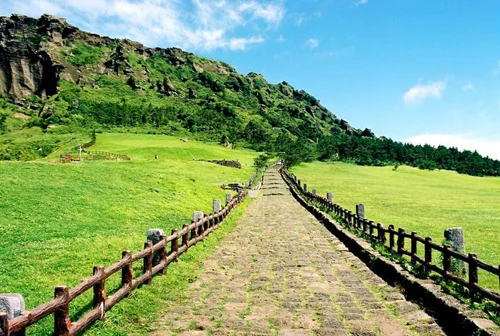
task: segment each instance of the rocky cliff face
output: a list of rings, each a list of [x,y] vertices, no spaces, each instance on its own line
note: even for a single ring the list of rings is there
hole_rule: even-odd
[[[22,99],[34,95],[45,97],[53,95],[57,92],[57,84],[62,65],[54,63],[50,55],[41,46],[44,36],[51,43],[62,43],[62,33],[61,28],[66,24],[62,20],[53,18],[45,16],[37,20],[23,16],[13,15],[12,17],[0,17],[0,95],[8,95],[15,99]]]
[[[116,39],[85,32],[55,16],[45,15],[37,19],[19,15],[7,17],[0,17],[0,96],[7,96],[10,102],[25,109],[38,110],[36,117],[44,119],[37,122],[44,127],[53,124],[74,120],[78,122],[89,117],[98,123],[125,125],[154,124],[158,127],[168,125],[176,129],[180,126],[191,131],[219,132],[222,128],[227,133],[244,137],[249,134],[253,137],[276,137],[280,134],[305,137],[315,142],[321,134],[343,133],[356,136],[374,136],[369,130],[362,131],[352,127],[344,120],[339,120],[314,97],[302,90],[297,90],[287,83],[269,84],[263,76],[255,73],[240,74],[228,64],[204,58],[177,48],[149,48],[139,43],[125,39]],[[33,107],[30,102],[40,99],[27,99],[34,95],[40,97],[42,102]],[[247,131],[245,124],[254,127],[253,131]],[[43,104],[48,99],[51,103]]]

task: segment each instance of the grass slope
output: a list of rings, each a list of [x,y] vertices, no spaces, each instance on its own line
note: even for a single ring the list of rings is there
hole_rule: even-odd
[[[256,153],[248,150],[231,150],[215,145],[190,141],[186,143],[172,137],[152,135],[114,134],[99,134],[96,146],[90,149],[127,154],[133,160],[120,162],[85,162],[81,164],[53,164],[45,162],[0,162],[0,254],[0,292],[15,292],[24,294],[28,310],[52,298],[54,285],[64,284],[72,287],[91,274],[93,265],[109,265],[120,258],[122,250],[138,251],[143,247],[147,229],[159,227],[167,232],[188,222],[194,210],[211,211],[211,203],[214,198],[224,199],[225,192],[217,186],[224,183],[247,181],[254,171],[252,164]],[[192,161],[192,158],[237,159],[242,163],[242,169],[227,168],[204,162]],[[89,302],[90,294],[72,304],[71,312],[75,313]],[[50,318],[44,324],[30,332],[36,334],[48,334],[52,322]],[[110,293],[120,280],[114,276],[106,287]],[[159,160],[154,160],[154,154],[159,154]],[[132,319],[121,316],[116,319]],[[76,319],[78,313],[71,318]]]
[[[416,231],[423,236],[430,236],[435,242],[442,243],[444,229],[452,227],[460,227],[464,228],[466,252],[476,252],[479,258],[493,265],[498,265],[500,261],[500,213],[499,209],[500,191],[500,178],[482,178],[463,175],[447,171],[428,171],[402,166],[395,171],[390,167],[368,167],[336,162],[332,164],[315,162],[301,165],[292,170],[302,182],[308,184],[308,189],[316,188],[319,194],[324,196],[329,191],[334,192],[335,202],[353,211],[356,203],[364,203],[367,217],[373,220],[403,228],[408,231]],[[498,278],[488,277],[480,271],[479,277],[481,284],[499,290]]]

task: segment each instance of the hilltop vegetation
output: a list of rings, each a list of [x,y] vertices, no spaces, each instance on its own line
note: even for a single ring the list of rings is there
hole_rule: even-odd
[[[35,127],[49,133],[55,131],[59,134],[92,129],[132,128],[160,134],[190,134],[226,144],[237,143],[257,149],[281,153],[290,165],[315,159],[349,161],[364,165],[383,165],[406,164],[427,169],[452,169],[472,175],[500,175],[500,163],[471,152],[452,149],[404,144],[381,137],[376,137],[370,129],[356,129],[346,121],[338,118],[322,105],[317,98],[284,82],[276,84],[268,83],[262,75],[254,73],[243,75],[226,63],[212,60],[175,48],[149,48],[133,41],[108,38],[85,32],[56,17],[45,15],[38,19],[13,15],[0,18],[0,66],[3,74],[0,78],[0,94],[7,97],[0,101],[0,132],[5,133],[0,148],[0,159],[26,159],[35,155],[14,155],[28,150],[12,150],[17,129]],[[57,147],[49,140],[46,151],[38,155],[43,156]],[[17,69],[23,69],[20,77]]]

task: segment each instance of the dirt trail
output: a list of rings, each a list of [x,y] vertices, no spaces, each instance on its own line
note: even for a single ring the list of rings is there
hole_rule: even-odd
[[[184,298],[172,303],[161,320],[155,327],[156,331],[151,335],[294,335],[357,335],[361,336],[382,335],[445,335],[432,319],[415,305],[406,301],[400,293],[374,274],[350,252],[310,214],[294,200],[276,169],[270,169],[265,175],[260,195],[252,202],[234,230],[224,240],[205,264],[205,271],[190,287]]]

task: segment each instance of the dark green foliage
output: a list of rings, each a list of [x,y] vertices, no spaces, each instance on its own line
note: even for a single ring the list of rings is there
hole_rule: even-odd
[[[105,53],[111,51],[105,47],[96,47],[90,46],[82,42],[77,42],[71,50],[69,54],[62,53],[65,57],[66,55],[68,60],[71,64],[78,66],[87,65],[92,65],[96,63],[103,57]]]
[[[79,34],[67,37],[59,52],[66,59],[65,70],[75,82],[61,79],[58,84],[58,93],[43,101],[39,96],[27,97],[32,113],[24,127],[37,127],[47,130],[54,125],[92,129],[96,127],[128,127],[141,128],[148,132],[173,134],[190,132],[205,139],[224,143],[240,143],[258,150],[280,152],[290,165],[312,160],[339,160],[374,166],[402,164],[428,169],[447,169],[473,175],[500,175],[500,162],[482,157],[476,152],[462,151],[452,148],[409,145],[383,138],[376,138],[371,129],[357,130],[343,120],[339,120],[313,96],[303,90],[297,90],[287,83],[269,84],[261,74],[250,73],[246,76],[239,74],[229,65],[188,53],[176,48],[164,49],[149,49],[132,42],[92,36],[89,40]],[[31,19],[16,35],[31,44],[34,52],[45,51],[40,43],[44,37],[37,33],[37,20]],[[1,104],[0,132],[8,132],[13,123],[23,123],[8,117],[14,109],[5,110]]]
[[[3,133],[7,131],[7,127],[6,122],[7,118],[7,114],[0,114],[0,133]]]

